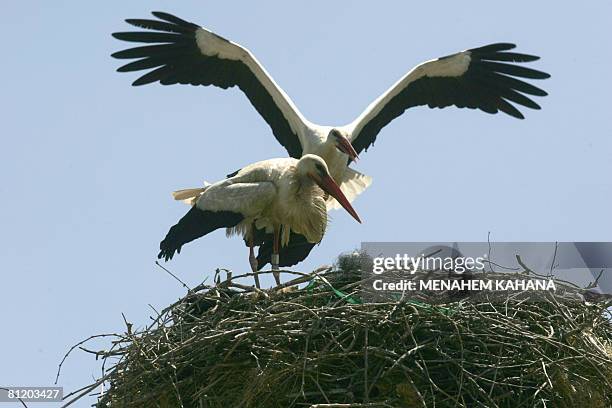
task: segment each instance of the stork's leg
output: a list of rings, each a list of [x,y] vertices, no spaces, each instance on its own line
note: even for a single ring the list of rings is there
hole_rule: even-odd
[[[281,284],[280,283],[279,260],[279,253],[280,231],[280,225],[274,225],[273,252],[271,257],[272,271],[277,285]]]
[[[258,274],[258,263],[254,251],[254,242],[253,237],[254,229],[254,225],[252,225],[250,230],[248,234],[249,252],[249,261],[252,271],[254,275],[255,284],[256,288],[260,289],[260,284]]]

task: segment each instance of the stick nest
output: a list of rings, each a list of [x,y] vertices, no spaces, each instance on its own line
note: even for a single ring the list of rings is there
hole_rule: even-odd
[[[256,291],[221,284],[214,287],[201,286],[162,312],[151,326],[134,333],[130,330],[115,340],[113,349],[98,353],[113,366],[107,370],[107,391],[99,397],[98,407],[243,407],[272,408],[303,407],[320,408],[369,407],[612,407],[612,326],[607,308],[610,304],[569,301],[550,295],[538,302],[526,302],[509,298],[504,302],[454,302],[436,306],[418,302],[359,303],[359,263],[353,256],[343,256],[333,268],[309,276],[310,283],[305,289]]]

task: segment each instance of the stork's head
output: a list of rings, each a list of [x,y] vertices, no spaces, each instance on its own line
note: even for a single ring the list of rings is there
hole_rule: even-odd
[[[346,154],[354,161],[358,159],[358,155],[351,143],[346,134],[338,129],[333,128],[329,133],[328,138],[334,141],[336,148],[340,151]]]
[[[298,161],[297,168],[297,172],[300,177],[307,177],[312,180],[324,191],[334,197],[347,212],[352,215],[354,219],[361,223],[361,221],[358,215],[351,205],[349,201],[336,183],[330,175],[327,165],[321,157],[311,154],[306,154]]]

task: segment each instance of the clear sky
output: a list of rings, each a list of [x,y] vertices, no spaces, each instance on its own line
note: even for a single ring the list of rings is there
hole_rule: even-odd
[[[199,186],[203,180],[214,181],[250,162],[287,155],[243,94],[236,90],[181,86],[130,87],[136,75],[115,73],[120,63],[109,55],[127,45],[110,37],[111,32],[128,30],[123,18],[146,18],[152,10],[164,10],[208,27],[250,49],[312,122],[339,126],[351,121],[375,98],[415,64],[460,50],[501,41],[518,43],[518,51],[540,55],[542,60],[528,65],[551,73],[553,78],[537,83],[551,94],[538,100],[543,111],[524,110],[526,121],[455,108],[441,110],[411,109],[382,131],[375,146],[363,155],[356,168],[374,178],[374,184],[353,204],[364,222],[361,226],[344,212],[335,211],[325,239],[297,269],[305,271],[332,261],[338,253],[359,247],[361,241],[423,241],[486,240],[488,231],[496,241],[612,241],[610,209],[612,198],[612,125],[610,120],[611,2],[459,2],[283,1],[231,2],[191,1],[107,2],[7,0],[3,5],[1,78],[0,219],[0,247],[3,251],[0,303],[2,314],[0,345],[0,385],[51,385],[59,362],[69,346],[90,335],[124,330],[121,312],[138,328],[148,323],[149,316],[185,293],[179,284],[154,265],[160,239],[188,208],[170,199],[172,189]],[[248,252],[239,238],[226,239],[222,230],[189,245],[167,266],[192,287],[221,267],[246,273]],[[60,382],[69,392],[100,375],[100,364],[86,353],[76,353],[65,365]],[[106,347],[101,341],[90,348]]]

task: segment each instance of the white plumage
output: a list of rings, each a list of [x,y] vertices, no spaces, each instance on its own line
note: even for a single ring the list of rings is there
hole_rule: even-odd
[[[193,204],[192,208],[176,225],[172,227],[160,245],[159,258],[171,259],[175,253],[180,251],[183,245],[216,229],[226,227],[229,235],[241,233],[250,244],[250,260],[254,273],[259,269],[253,254],[253,235],[256,228],[274,234],[274,245],[272,262],[274,271],[278,269],[280,247],[288,244],[292,231],[305,237],[308,243],[319,243],[323,237],[327,224],[326,193],[333,197],[360,223],[359,217],[330,175],[326,164],[320,157],[308,154],[299,159],[283,158],[266,160],[246,166],[233,176],[202,188],[189,189],[176,191],[173,195],[178,200],[186,200]]]

